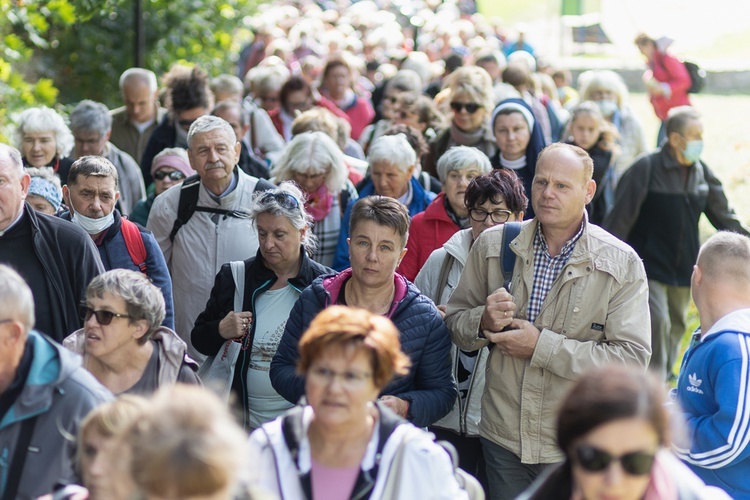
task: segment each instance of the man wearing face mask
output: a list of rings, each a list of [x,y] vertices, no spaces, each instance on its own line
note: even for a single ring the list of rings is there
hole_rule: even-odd
[[[650,368],[666,379],[673,377],[672,369],[675,364],[680,342],[686,331],[686,314],[690,299],[690,278],[700,245],[698,223],[703,212],[717,230],[729,230],[750,236],[750,229],[740,221],[728,201],[721,182],[700,158],[703,150],[703,124],[697,111],[688,105],[671,109],[666,126],[667,139],[659,150],[641,157],[625,173],[619,182],[613,209],[604,221],[603,227],[632,246],[643,260],[649,282],[649,303],[652,333],[652,353]]]
[[[85,156],[75,161],[70,170],[67,185],[63,186],[63,195],[70,211],[62,214],[61,218],[71,221],[88,233],[95,243],[105,270],[121,268],[144,273],[161,291],[165,299],[166,313],[162,325],[173,330],[174,324],[172,285],[165,259],[152,233],[142,227],[123,218],[115,206],[120,194],[118,190],[118,174],[114,165],[105,158],[96,156]],[[138,254],[135,249],[139,242],[139,235],[146,255]],[[132,239],[130,246],[126,243],[128,236]]]
[[[94,277],[105,271],[92,242],[81,229],[56,217],[35,212],[25,200],[30,184],[29,174],[25,173],[20,153],[14,148],[0,143],[0,262],[14,268],[24,279],[32,290],[36,318],[35,328],[60,342],[69,334],[83,326],[83,320],[79,308],[84,299],[87,286]]]

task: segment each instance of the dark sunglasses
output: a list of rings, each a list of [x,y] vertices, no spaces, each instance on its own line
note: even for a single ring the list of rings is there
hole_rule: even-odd
[[[275,200],[281,207],[285,208],[290,210],[299,208],[299,201],[292,195],[288,193],[284,192],[272,192],[268,191],[261,196],[259,200],[260,204],[266,204],[270,203]]]
[[[650,473],[655,458],[655,454],[642,451],[632,452],[616,457],[603,450],[589,446],[579,446],[575,451],[575,462],[579,464],[584,470],[591,472],[600,472],[604,471],[614,462],[619,462],[625,472],[631,475],[642,476]]]
[[[482,105],[474,103],[469,103],[451,102],[450,105],[451,109],[457,113],[464,109],[470,114],[475,113],[479,109],[483,107]]]
[[[173,181],[179,181],[187,177],[182,172],[178,171],[167,172],[162,170],[163,171],[158,171],[154,173],[154,179],[159,180],[163,180],[168,177]]]
[[[96,317],[96,322],[103,326],[106,326],[110,324],[114,318],[130,318],[131,316],[125,314],[115,313],[110,311],[102,310],[95,310],[86,306],[85,305],[82,309],[84,317],[84,321],[88,321],[93,315]]]

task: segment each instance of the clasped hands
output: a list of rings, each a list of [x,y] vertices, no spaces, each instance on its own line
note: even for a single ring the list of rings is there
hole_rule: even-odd
[[[517,306],[512,295],[504,288],[500,288],[486,298],[484,311],[480,323],[480,327],[485,337],[496,346],[503,354],[522,359],[531,359],[540,334],[539,330],[531,322],[515,318]]]

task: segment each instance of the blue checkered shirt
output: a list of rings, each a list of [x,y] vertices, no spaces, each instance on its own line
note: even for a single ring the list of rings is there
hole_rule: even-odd
[[[527,315],[527,320],[533,323],[540,312],[545,299],[557,278],[571,255],[575,245],[583,233],[585,220],[576,235],[564,245],[560,254],[554,257],[550,256],[547,244],[541,230],[541,224],[537,226],[533,244],[534,254],[534,265],[533,282]]]

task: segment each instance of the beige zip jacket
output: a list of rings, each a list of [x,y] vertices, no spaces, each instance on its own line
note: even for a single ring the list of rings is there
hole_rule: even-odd
[[[612,363],[623,363],[646,368],[651,354],[647,280],[642,262],[630,247],[600,228],[586,221],[584,231],[568,261],[551,288],[534,323],[541,332],[532,359],[526,360],[503,355],[498,349],[491,349],[482,404],[480,435],[516,454],[523,463],[533,464],[558,462],[565,458],[555,444],[555,421],[557,408],[577,377],[591,368]],[[489,342],[477,336],[486,297],[503,286],[501,259],[503,225],[485,231],[473,245],[458,285],[449,302],[446,320],[454,342],[462,349],[479,349]],[[533,241],[538,223],[535,219],[524,223],[521,233],[509,245],[517,256],[512,279],[511,292],[518,306],[516,317],[526,319],[529,299],[533,283]]]

